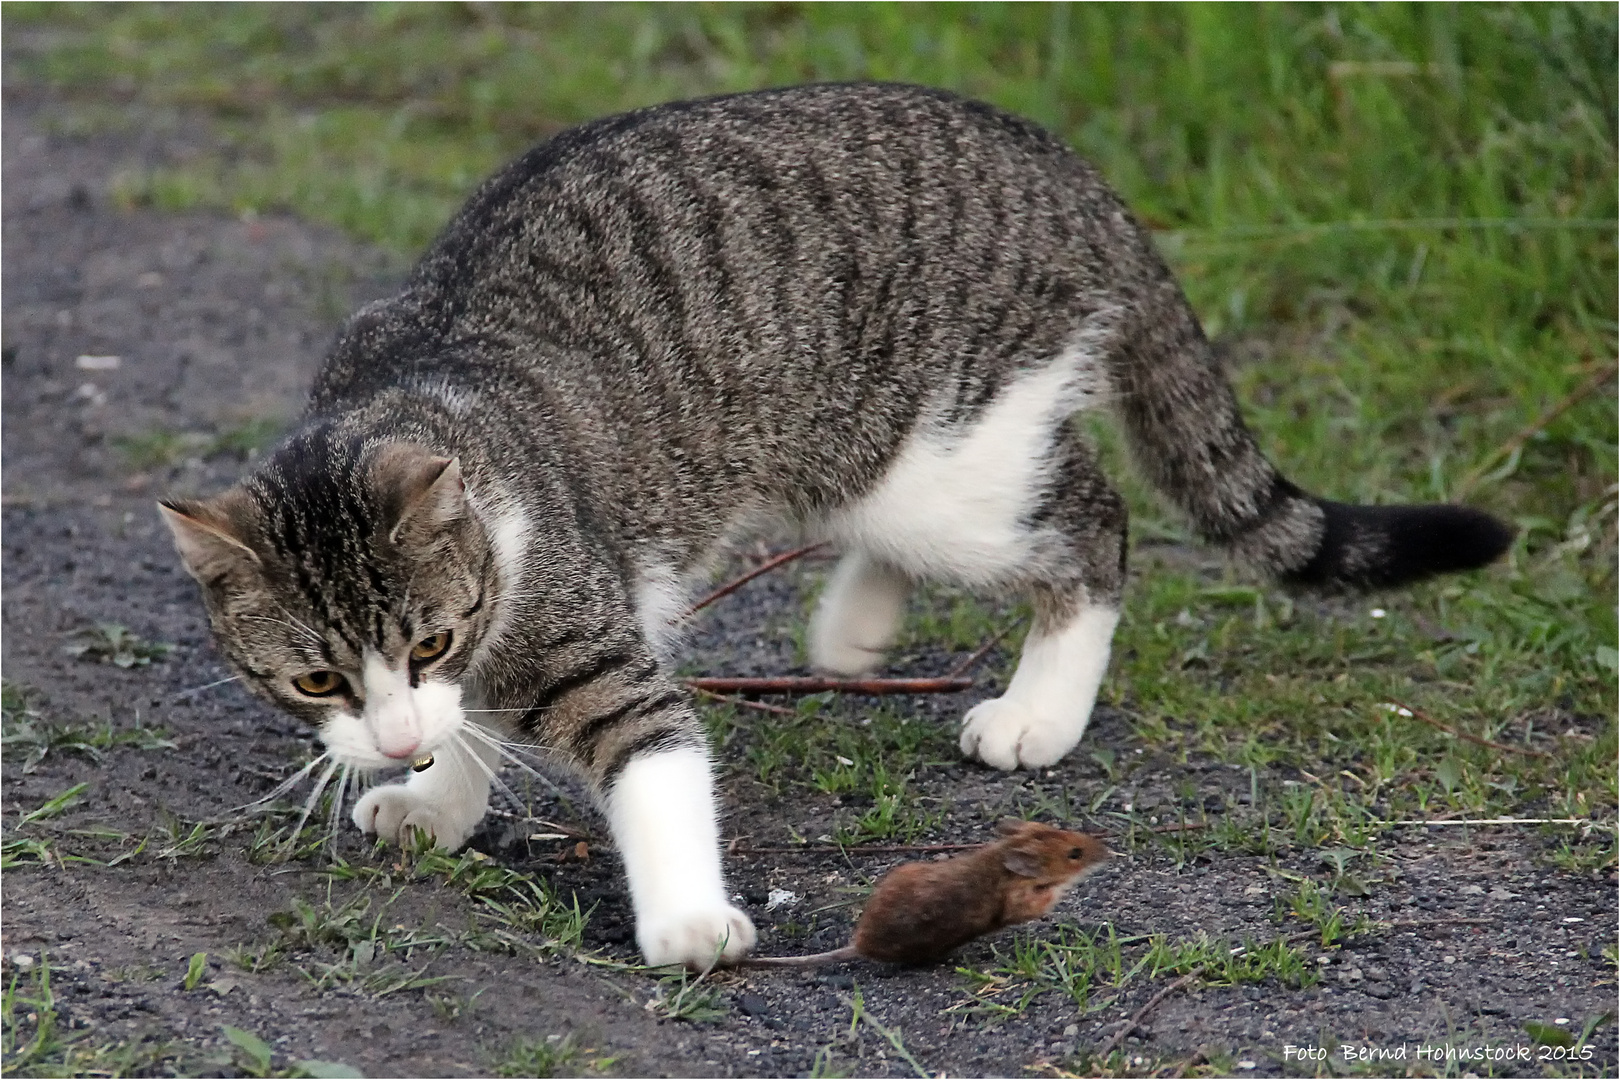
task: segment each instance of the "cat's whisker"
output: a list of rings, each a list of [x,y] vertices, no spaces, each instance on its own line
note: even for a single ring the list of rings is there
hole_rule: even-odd
[[[290,612],[283,608],[283,612],[291,623],[308,634],[313,639],[321,644],[325,644],[325,639],[319,633],[299,619]]]
[[[229,683],[242,680],[242,675],[234,675],[229,677],[178,692],[170,699],[173,701]]]
[[[482,740],[502,757],[518,768],[543,784],[556,795],[565,799],[569,796],[557,783],[522,760],[501,740],[475,726],[469,726],[461,730]]]
[[[336,760],[331,760],[318,779],[315,786],[305,804],[297,823],[283,849],[282,855],[289,855],[296,851],[298,839],[317,803],[319,798],[326,786],[340,766]]]
[[[290,790],[308,776],[322,762],[331,757],[330,752],[323,752],[307,763],[291,777],[281,783],[269,793],[256,800],[236,807],[234,812],[241,812],[255,809],[278,798]]]
[[[492,746],[519,753],[538,754],[556,754],[564,752],[556,748],[533,742],[521,742],[505,739],[485,728],[475,725],[469,725],[462,730],[470,732]]]
[[[329,851],[334,847],[338,833],[343,806],[353,770],[350,765],[344,764],[341,770],[339,781],[328,816],[328,827],[325,843]]]
[[[326,641],[320,634],[282,606],[281,610],[286,618],[279,619],[266,616],[242,616],[250,620],[267,622],[301,632],[313,641],[316,645],[324,648]]]
[[[489,764],[485,762],[463,738],[461,733],[452,734],[452,739],[462,751],[464,755],[474,762],[490,781],[496,787],[513,801],[515,805],[526,808],[526,803],[497,773]]]
[[[461,710],[463,714],[509,713],[527,713],[535,710],[531,708],[506,708],[484,709],[464,709]]]
[[[239,618],[251,621],[261,621],[303,632],[311,637],[316,643],[324,646],[325,642],[316,631],[300,621],[295,619],[288,612],[288,619],[279,619],[266,616],[244,615]]]
[[[518,741],[504,738],[487,728],[476,725],[468,725],[466,729],[471,731],[486,742],[519,752],[560,753],[563,751],[538,743]]]

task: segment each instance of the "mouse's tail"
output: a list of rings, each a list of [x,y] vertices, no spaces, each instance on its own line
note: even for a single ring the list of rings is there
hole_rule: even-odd
[[[1287,481],[1265,456],[1242,420],[1235,396],[1180,289],[1161,265],[1154,281],[1138,284],[1143,293],[1129,307],[1148,314],[1118,320],[1113,326],[1104,366],[1115,409],[1121,417],[1135,458],[1152,482],[1184,511],[1202,537],[1279,580],[1311,586],[1365,588],[1398,585],[1440,573],[1478,568],[1498,558],[1514,540],[1514,528],[1482,511],[1454,505],[1352,506],[1315,497]]]
[[[808,967],[859,959],[859,954],[852,944],[841,948],[819,953],[800,956],[767,957],[749,956],[738,962],[742,966]]]

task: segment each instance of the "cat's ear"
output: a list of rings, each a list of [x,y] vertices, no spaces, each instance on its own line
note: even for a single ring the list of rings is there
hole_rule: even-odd
[[[385,510],[390,519],[389,540],[398,543],[407,526],[435,531],[464,517],[467,512],[465,489],[458,459],[439,456],[416,444],[394,443],[380,449],[372,468],[373,480],[382,496]]]
[[[160,502],[158,506],[188,573],[200,583],[208,586],[233,573],[260,566],[260,559],[244,539],[245,525],[252,510],[251,501],[245,490],[236,487],[207,500],[173,500]]]

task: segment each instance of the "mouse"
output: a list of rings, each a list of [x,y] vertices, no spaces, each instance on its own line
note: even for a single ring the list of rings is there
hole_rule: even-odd
[[[802,956],[743,958],[743,966],[812,966],[862,958],[916,967],[937,962],[963,944],[1004,927],[1033,920],[1046,914],[1069,887],[1113,855],[1098,838],[1032,821],[1006,819],[997,825],[998,839],[961,856],[938,862],[909,862],[894,868],[876,884],[856,925],[850,944],[838,949]]]

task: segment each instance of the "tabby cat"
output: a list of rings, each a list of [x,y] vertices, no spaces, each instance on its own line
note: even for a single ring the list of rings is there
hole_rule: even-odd
[[[592,122],[552,138],[488,180],[444,230],[398,295],[354,314],[322,367],[298,430],[245,481],[213,498],[162,505],[185,565],[200,584],[217,641],[254,690],[315,726],[334,759],[364,770],[433,763],[361,797],[352,816],[362,830],[396,840],[415,826],[449,849],[464,844],[485,812],[496,751],[487,727],[578,767],[599,793],[629,880],[640,947],[649,964],[736,959],[754,943],[754,929],[723,888],[711,765],[699,723],[666,661],[687,599],[741,532],[784,521],[845,551],[812,619],[811,656],[819,668],[852,675],[880,664],[913,583],[924,578],[1028,595],[1036,618],[1007,691],[968,710],[959,737],[963,753],[1002,770],[1054,764],[1080,740],[1105,671],[1125,581],[1126,509],[1068,418],[1091,407],[1116,409],[1142,466],[1208,540],[1283,581],[1330,587],[1385,586],[1489,563],[1513,535],[1491,516],[1458,507],[1359,507],[1317,499],[1285,480],[1256,447],[1191,309],[1144,231],[1089,165],[1032,123],[940,91],[895,84],[810,85],[660,106]]]

